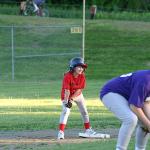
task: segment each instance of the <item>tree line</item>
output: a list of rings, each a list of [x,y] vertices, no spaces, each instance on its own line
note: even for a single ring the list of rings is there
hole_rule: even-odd
[[[112,10],[138,10],[149,11],[150,9],[150,0],[86,0],[86,6],[90,6],[90,5],[94,4],[101,8],[105,9],[106,8]],[[82,5],[82,0],[44,0],[46,1],[46,3],[51,4],[55,4],[62,5],[60,4],[71,5]],[[0,0],[0,3],[11,3],[16,2],[18,3],[23,0]]]

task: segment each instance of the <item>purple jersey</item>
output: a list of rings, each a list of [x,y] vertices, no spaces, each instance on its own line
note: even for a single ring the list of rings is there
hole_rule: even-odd
[[[38,5],[40,5],[46,1],[44,0],[34,0],[34,2]]]
[[[126,99],[129,103],[134,105],[137,107],[142,108],[143,106],[143,104],[146,99],[146,98],[150,97],[150,70],[141,70],[136,72],[135,72],[119,76],[119,77],[114,78],[106,83],[102,89],[100,93],[100,98],[102,99],[103,96],[108,93],[111,92],[117,93],[121,95],[126,98]]]

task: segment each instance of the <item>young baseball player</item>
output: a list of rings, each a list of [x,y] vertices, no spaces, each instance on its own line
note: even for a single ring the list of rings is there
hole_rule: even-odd
[[[128,149],[128,145],[132,134],[137,124],[136,135],[136,137],[135,150],[144,150],[146,149],[146,145],[148,141],[150,129],[150,70],[141,70],[131,73],[122,75],[118,77],[114,78],[106,83],[103,87],[100,93],[100,97],[105,106],[112,112],[113,112],[116,117],[122,121],[121,128],[120,128],[117,142],[116,146],[116,150],[126,150]]]
[[[58,139],[64,139],[64,132],[70,112],[72,106],[72,102],[75,102],[77,105],[82,116],[84,124],[85,129],[85,137],[89,137],[91,134],[95,134],[96,132],[93,131],[90,125],[89,117],[86,106],[85,105],[85,101],[83,96],[82,91],[85,87],[86,81],[84,72],[87,67],[82,58],[78,57],[71,59],[70,63],[69,64],[69,68],[70,70],[66,73],[65,73],[62,84],[61,98],[62,102],[62,112],[60,116],[59,126]]]

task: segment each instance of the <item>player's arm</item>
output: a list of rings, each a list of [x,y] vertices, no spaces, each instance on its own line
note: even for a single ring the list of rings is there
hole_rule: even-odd
[[[72,100],[71,102],[69,98],[70,96],[70,90],[66,89],[65,88],[64,98],[63,102],[64,104],[67,108],[71,108],[72,106]]]
[[[150,121],[150,101],[145,101],[144,103],[143,110],[145,114],[148,118]]]
[[[141,119],[142,122],[148,129],[150,132],[150,120],[149,119],[145,114],[142,108],[139,108],[131,104],[130,107],[132,111],[136,114],[140,121]]]
[[[70,98],[71,99],[73,99],[77,97],[77,95],[78,97],[81,92],[82,94],[82,89],[77,89],[74,93]]]
[[[66,89],[65,88],[64,96],[64,100],[68,101],[69,99],[70,94],[70,90]]]

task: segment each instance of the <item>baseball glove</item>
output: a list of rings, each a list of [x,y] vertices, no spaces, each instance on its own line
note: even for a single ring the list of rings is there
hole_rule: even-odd
[[[72,101],[71,100],[67,100],[69,101],[64,105],[68,108],[71,108],[72,106]]]
[[[149,133],[149,130],[145,127],[141,127],[144,132]]]

